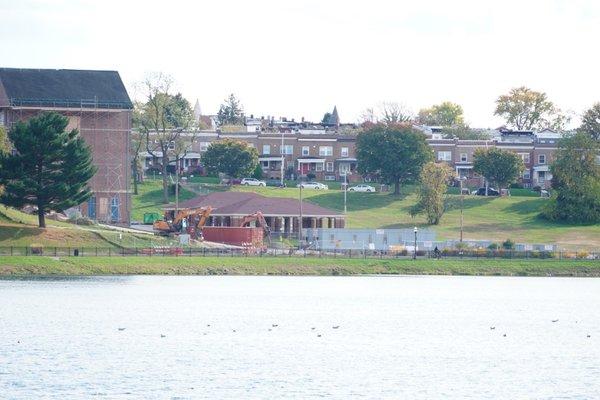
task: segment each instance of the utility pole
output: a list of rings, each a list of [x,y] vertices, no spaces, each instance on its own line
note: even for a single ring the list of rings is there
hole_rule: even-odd
[[[347,175],[347,170],[344,174],[344,214],[347,214],[347,192],[348,188]]]
[[[300,201],[299,208],[299,249],[302,249],[303,235],[303,215],[302,194],[302,184],[300,184],[299,189],[299,197]]]
[[[417,235],[418,229],[415,225],[414,230],[414,247],[413,256],[413,260],[416,260],[417,256]]]
[[[280,186],[283,187],[284,181],[284,165],[285,161],[284,150],[284,132],[282,129],[281,134],[281,145],[280,149],[281,155],[281,165],[280,170],[281,168],[280,175],[281,175],[280,182]]]
[[[463,211],[464,201],[463,184],[464,178],[460,177],[459,176],[460,186],[460,243],[464,242],[463,241]]]

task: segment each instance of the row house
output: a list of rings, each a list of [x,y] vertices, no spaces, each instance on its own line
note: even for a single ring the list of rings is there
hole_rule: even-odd
[[[441,162],[446,162],[454,168],[458,177],[465,179],[468,185],[478,186],[484,183],[484,179],[473,171],[473,162],[474,154],[477,149],[495,147],[516,153],[522,158],[524,165],[524,171],[518,182],[525,187],[532,187],[539,186],[543,188],[549,188],[552,177],[549,166],[553,160],[554,154],[557,148],[557,142],[561,136],[558,132],[546,131],[538,133],[530,131],[512,131],[504,130],[499,132],[498,136],[491,140],[428,139],[429,144],[433,148],[436,161]]]
[[[201,172],[201,156],[208,148],[212,142],[224,139],[244,141],[257,150],[260,164],[266,178],[279,180],[282,175],[286,178],[314,178],[321,181],[343,181],[346,177],[351,182],[362,181],[363,177],[357,172],[356,145],[356,135],[337,133],[322,129],[296,129],[277,132],[268,131],[223,133],[214,131],[208,132],[185,133],[190,139],[189,151],[180,159],[180,170],[187,172]],[[549,187],[552,177],[549,167],[553,159],[561,134],[548,130],[539,132],[500,130],[490,140],[473,140],[445,139],[438,135],[425,133],[428,137],[427,141],[432,148],[437,162],[446,162],[454,168],[457,176],[464,178],[469,186],[478,186],[483,184],[483,178],[474,173],[473,166],[474,152],[480,148],[496,147],[518,153],[524,162],[525,169],[519,181],[525,187]],[[145,154],[145,169],[160,162],[160,158]]]

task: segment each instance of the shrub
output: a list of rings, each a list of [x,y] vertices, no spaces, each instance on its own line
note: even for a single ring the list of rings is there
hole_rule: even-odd
[[[495,250],[499,249],[500,246],[496,243],[491,243],[487,248],[490,250]]]
[[[316,175],[314,173],[310,172],[307,175],[307,179],[311,181],[315,179],[316,177]]]
[[[511,250],[514,248],[515,244],[511,239],[506,239],[502,244],[502,248],[506,250]]]

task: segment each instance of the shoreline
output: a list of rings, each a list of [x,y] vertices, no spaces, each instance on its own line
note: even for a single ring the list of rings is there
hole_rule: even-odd
[[[299,257],[140,257],[58,257],[36,256],[0,256],[0,277],[122,275],[245,275],[320,276],[380,275],[451,275],[476,276],[600,277],[600,260],[478,259],[382,259],[305,258]]]

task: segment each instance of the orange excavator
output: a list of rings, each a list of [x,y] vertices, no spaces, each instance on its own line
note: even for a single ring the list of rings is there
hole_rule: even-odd
[[[190,233],[195,239],[204,226],[212,211],[212,206],[206,206],[206,207],[182,209],[175,214],[175,210],[165,210],[164,219],[160,220],[154,222],[153,227],[160,235],[169,235],[177,233]]]
[[[270,244],[270,228],[267,223],[261,211],[256,212],[248,215],[243,218],[239,226],[241,227],[248,226],[250,223],[255,222],[256,226],[263,228],[264,234]]]

